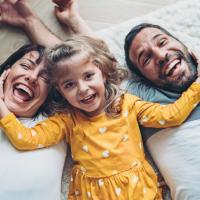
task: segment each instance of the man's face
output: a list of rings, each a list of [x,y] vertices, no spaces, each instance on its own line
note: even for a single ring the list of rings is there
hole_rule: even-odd
[[[129,53],[130,60],[139,70],[143,75],[145,77],[156,85],[163,88],[174,91],[180,91],[184,90],[193,82],[196,77],[197,72],[196,67],[191,61],[191,57],[187,49],[178,41],[172,37],[168,35],[161,30],[157,28],[149,28],[145,28],[138,33],[132,42]]]

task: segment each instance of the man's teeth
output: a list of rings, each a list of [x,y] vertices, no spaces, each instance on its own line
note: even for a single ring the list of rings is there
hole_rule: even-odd
[[[167,75],[169,75],[171,70],[175,67],[176,67],[176,66],[180,61],[181,60],[177,59],[173,61],[172,61],[167,68],[166,73],[165,71],[165,75],[169,76]]]
[[[22,84],[18,84],[18,86],[17,84],[15,88],[18,89],[22,90],[28,94],[31,99],[33,97],[33,93],[29,88]]]

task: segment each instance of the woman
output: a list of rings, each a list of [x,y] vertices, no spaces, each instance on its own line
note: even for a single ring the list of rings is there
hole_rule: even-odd
[[[0,199],[5,200],[11,200],[15,199],[26,200],[60,200],[61,182],[62,171],[66,154],[66,147],[64,142],[47,149],[43,149],[39,151],[25,152],[17,151],[10,143],[1,131],[0,132]],[[48,93],[50,88],[47,76],[45,62],[44,49],[42,46],[34,45],[26,45],[19,49],[6,60],[0,67],[0,74],[10,67],[10,71],[4,83],[4,99],[6,104],[12,112],[14,112],[26,126],[32,126],[40,120],[44,119],[43,115],[48,115],[50,112],[48,101],[49,96]]]

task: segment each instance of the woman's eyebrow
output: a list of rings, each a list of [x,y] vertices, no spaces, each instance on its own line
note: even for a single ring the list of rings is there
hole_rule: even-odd
[[[37,63],[30,59],[26,58],[22,58],[22,60],[25,60],[30,62],[31,64],[36,65]]]

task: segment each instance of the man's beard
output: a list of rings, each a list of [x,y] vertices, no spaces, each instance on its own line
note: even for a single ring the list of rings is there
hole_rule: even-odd
[[[188,69],[190,73],[187,77],[187,80],[182,80],[185,75],[186,72],[185,71],[180,74],[179,73],[179,78],[175,81],[174,82],[167,80],[166,76],[160,75],[160,79],[165,80],[165,83],[161,87],[169,91],[178,92],[182,92],[186,90],[194,81],[197,77],[197,65],[193,58],[191,56],[188,52],[189,51],[185,50],[184,53],[180,51],[177,51],[175,55],[182,59],[187,63],[188,67]],[[164,62],[163,60],[163,63],[160,63],[160,69],[162,69],[162,68],[166,62],[170,59],[170,55],[168,59],[167,57]],[[159,74],[162,74],[160,70]]]

